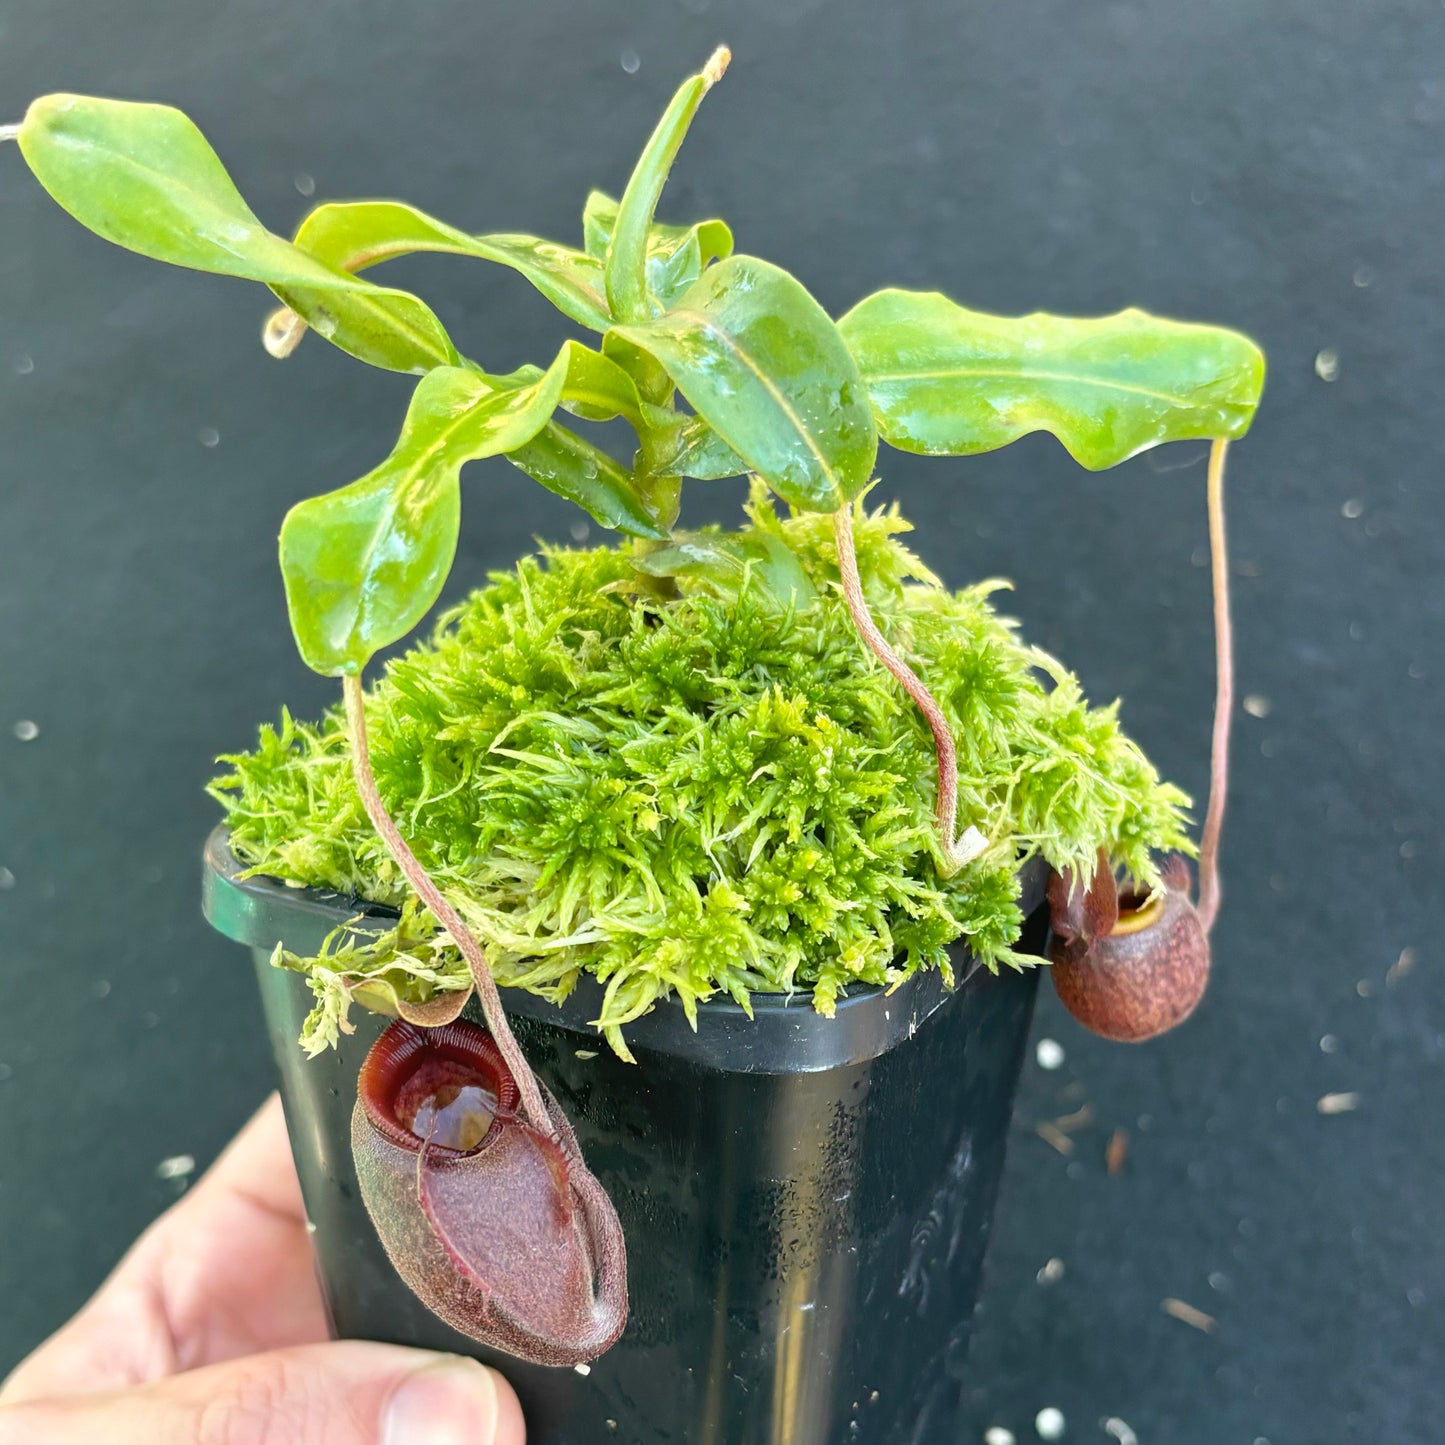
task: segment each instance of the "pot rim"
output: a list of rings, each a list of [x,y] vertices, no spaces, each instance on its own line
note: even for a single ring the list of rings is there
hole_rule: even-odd
[[[698,1003],[695,1031],[676,997],[665,998],[623,1030],[630,1048],[678,1055],[731,1072],[780,1073],[813,1072],[869,1061],[912,1037],[925,1020],[957,994],[969,994],[995,978],[961,942],[950,947],[957,984],[950,991],[937,969],[921,970],[895,988],[869,985],[851,986],[838,999],[833,1019],[815,1011],[809,991],[751,994],[753,1018],[728,997]],[[269,876],[240,877],[245,870],[230,848],[230,830],[222,823],[211,832],[205,844],[202,906],[205,917],[222,936],[268,954],[280,943],[296,953],[315,954],[327,934],[349,923],[355,933],[384,932],[399,917],[395,909],[328,890],[292,887]],[[520,988],[503,988],[503,999],[509,1016],[539,1021],[583,1036],[601,1048],[607,1047],[593,1023],[601,1008],[602,984],[585,974],[560,1006]],[[1047,866],[1037,857],[1023,866],[1020,905],[1026,918],[1044,901]]]

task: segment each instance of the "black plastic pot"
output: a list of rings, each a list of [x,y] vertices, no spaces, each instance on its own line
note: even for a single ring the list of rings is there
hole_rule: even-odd
[[[268,966],[274,944],[311,954],[333,928],[360,913],[384,926],[391,913],[338,895],[290,889],[267,879],[240,881],[222,829],[206,847],[205,914],[221,933],[252,948],[325,1292],[337,1334],[472,1354],[502,1369],[522,1397],[531,1445],[939,1445],[960,1440],[964,1369],[972,1316],[1036,988],[1036,972],[989,974],[960,949],[953,960],[960,985],[949,993],[934,973],[918,975],[891,994],[872,988],[850,992],[831,1021],[813,1012],[808,995],[755,997],[753,1021],[731,1002],[703,1005],[694,1034],[678,1005],[663,1004],[627,1030],[638,1066],[623,1065],[590,1028],[601,995],[590,979],[559,1009],[519,990],[506,993],[507,1010],[530,1061],[572,1120],[589,1165],[613,1197],[628,1239],[631,1313],[623,1339],[585,1373],[532,1366],[479,1349],[432,1316],[394,1273],[359,1198],[348,1138],[359,1065],[386,1021],[356,1009],[357,1030],[334,1052],[308,1062],[295,1043],[311,999],[302,977]],[[1028,948],[1042,949],[1042,871],[1027,878]]]

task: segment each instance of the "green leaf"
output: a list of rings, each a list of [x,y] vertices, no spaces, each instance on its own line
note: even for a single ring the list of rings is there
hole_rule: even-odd
[[[1093,470],[1111,466],[1142,450],[1172,440],[1240,436],[1249,428],[1264,381],[1264,357],[1253,341],[1233,331],[1160,319],[1133,309],[1100,319],[1071,319],[1041,314],[1009,319],[968,311],[938,294],[885,290],[865,299],[839,321],[839,329],[860,366],[882,437],[898,449],[932,455],[965,455],[997,449],[1036,429],[1052,432],[1079,463]]]
[[[656,429],[656,440],[650,458],[654,472],[688,477],[701,480],[718,480],[748,472],[747,463],[699,416],[681,414],[656,407],[644,406],[644,415]]]
[[[440,252],[487,260],[516,270],[570,319],[599,332],[610,325],[600,260],[562,245],[523,234],[469,235],[406,204],[394,200],[323,204],[307,215],[295,235],[295,245],[330,266],[353,273],[386,260],[416,252]]]
[[[736,255],[709,268],[671,311],[644,324],[616,327],[603,342],[606,350],[614,336],[655,356],[702,419],[789,504],[802,510],[831,511],[858,495],[868,484],[877,450],[877,435],[858,368],[834,325],[817,301],[787,272],[755,258]]]
[[[185,115],[171,108],[55,93],[35,101],[17,136],[25,159],[49,194],[81,223],[114,244],[172,264],[263,282],[332,343],[367,363],[399,371],[422,372],[460,360],[438,319],[419,299],[405,292],[378,287],[326,265],[266,229],[252,213],[203,135]]]
[[[631,475],[606,453],[556,422],[550,422],[528,445],[509,451],[509,460],[550,491],[582,507],[600,526],[649,539],[664,539],[668,532],[636,492]]]
[[[281,530],[280,557],[292,626],[302,658],[315,670],[328,675],[359,672],[374,653],[407,634],[435,603],[448,576],[455,552],[460,514],[459,472],[463,463],[525,446],[546,423],[557,403],[566,375],[565,355],[531,385],[513,387],[463,368],[436,368],[417,385],[397,446],[383,464],[353,484],[296,505],[288,514]]]
[[[688,80],[678,89],[638,160],[619,205],[605,259],[605,284],[612,314],[621,321],[644,321],[651,312],[647,297],[649,243],[655,210],[666,179],[703,96],[724,73],[731,55],[724,47],[715,52],[702,72]]]
[[[791,606],[800,611],[812,606],[818,595],[801,562],[780,536],[759,532],[748,535],[728,535],[709,533],[675,533],[669,546],[633,557],[638,570],[655,577],[694,576],[704,580],[725,600],[735,600],[744,590],[782,610]]]
[[[686,226],[655,223],[649,228],[646,250],[646,281],[648,292],[662,310],[668,309],[697,278],[711,261],[725,258],[733,252],[733,238],[730,228],[722,220],[712,219]],[[593,191],[589,196],[583,218],[585,248],[589,255],[605,260],[616,222],[618,202],[600,191]]]
[[[605,421],[621,416],[640,432],[644,424],[641,404],[633,378],[611,359],[575,341],[568,340],[563,346],[551,370],[561,368],[563,379],[559,395],[560,403],[565,409],[586,420]],[[505,379],[519,385],[529,383],[544,375],[538,367],[525,366]]]

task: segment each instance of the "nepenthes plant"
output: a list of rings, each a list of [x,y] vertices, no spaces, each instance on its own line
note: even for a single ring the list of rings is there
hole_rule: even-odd
[[[784,527],[768,523],[736,535],[679,528],[683,481],[750,475],[799,519],[827,519],[835,587],[852,621],[859,670],[882,664],[927,723],[934,759],[929,880],[963,886],[990,853],[1016,861],[1002,814],[961,808],[959,739],[945,703],[874,614],[857,537],[881,442],[908,453],[959,458],[997,449],[1032,431],[1050,431],[1086,469],[1105,469],[1161,442],[1207,439],[1220,687],[1198,909],[1182,858],[1161,867],[1122,840],[1094,839],[1052,859],[1053,970],[1062,998],[1084,1023],[1114,1038],[1146,1038],[1184,1018],[1203,992],[1214,913],[1231,693],[1222,495],[1225,446],[1249,428],[1264,380],[1260,350],[1240,333],[1127,311],[1099,319],[985,316],[936,293],[881,290],[835,320],[788,271],[736,250],[722,220],[670,225],[655,218],[662,189],[701,102],[729,63],[725,48],[674,94],[618,200],[596,191],[587,200],[580,248],[515,233],[473,235],[396,200],[320,204],[287,241],[257,220],[195,124],[173,108],[62,94],[40,98],[8,135],[56,201],[100,237],[159,260],[265,284],[280,304],[263,326],[267,351],[284,358],[311,332],[364,363],[418,377],[395,449],[364,478],[294,505],[280,529],[280,565],[296,644],[309,667],[341,681],[349,762],[361,808],[411,893],[433,946],[460,954],[465,970],[417,990],[373,978],[347,985],[356,1000],[394,1016],[363,1067],[351,1141],[366,1206],[398,1271],[433,1310],[472,1338],[536,1363],[570,1365],[593,1359],[618,1338],[627,1317],[626,1249],[615,1209],[587,1166],[567,1118],[534,1073],[511,1031],[486,947],[408,838],[372,769],[364,669],[378,652],[410,634],[438,601],[457,552],[463,467],[499,455],[607,528],[635,539],[627,594],[664,602],[684,579],[763,589],[783,616],[806,609],[817,590]],[[512,268],[594,341],[569,339],[549,362],[498,375],[463,353],[421,298],[370,279],[373,267],[413,252],[441,252]],[[636,436],[632,457],[619,461],[576,426],[622,419]],[[474,995],[486,1028],[460,1018]]]

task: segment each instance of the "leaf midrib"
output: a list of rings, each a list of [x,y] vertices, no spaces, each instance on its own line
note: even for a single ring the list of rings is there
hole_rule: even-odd
[[[1199,405],[1197,401],[1185,395],[1162,392],[1139,385],[1045,369],[1029,368],[950,367],[935,370],[893,371],[870,371],[864,373],[865,382],[870,388],[876,384],[918,381],[943,381],[957,379],[987,379],[1010,378],[1051,381],[1091,389],[1118,392],[1146,397],[1177,406]]]
[[[745,366],[775,403],[815,458],[832,492],[835,506],[844,505],[845,493],[833,468],[820,450],[811,433],[784,395],[731,332],[724,329],[702,312],[681,308],[668,313],[668,319],[679,318],[690,320],[703,332],[719,341]],[[730,446],[738,450],[732,441],[724,436]]]

